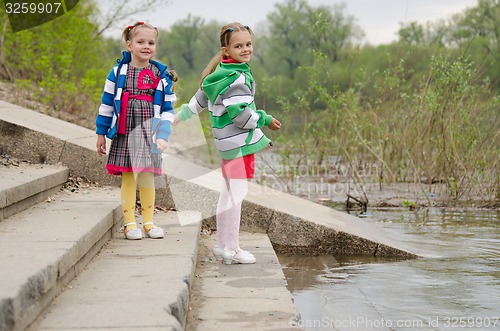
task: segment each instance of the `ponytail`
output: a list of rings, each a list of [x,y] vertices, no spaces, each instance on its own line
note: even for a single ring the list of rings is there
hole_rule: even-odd
[[[207,65],[205,69],[203,71],[201,75],[200,86],[200,88],[205,78],[209,75],[214,72],[217,66],[221,60],[222,56],[222,51],[219,51],[210,61]]]
[[[174,70],[168,70],[168,73],[172,81],[173,86],[172,87],[172,92],[174,92],[174,91],[177,86],[177,82],[179,79],[177,72]]]

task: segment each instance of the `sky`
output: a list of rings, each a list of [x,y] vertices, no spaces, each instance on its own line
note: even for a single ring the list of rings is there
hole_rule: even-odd
[[[330,6],[336,4],[346,4],[344,14],[353,16],[357,25],[361,27],[365,34],[365,41],[373,45],[384,44],[396,40],[398,31],[401,23],[416,21],[422,24],[448,18],[453,14],[461,12],[465,9],[476,5],[478,0],[307,0],[308,4],[313,7],[323,5]],[[223,23],[236,21],[249,26],[258,32],[258,27],[266,23],[267,15],[276,10],[275,4],[284,4],[287,0],[261,0],[235,1],[233,6],[227,6],[228,0],[170,0],[170,4],[141,15],[137,17],[131,17],[132,23],[136,21],[145,21],[165,30],[177,21],[187,18],[188,14],[204,18],[206,23],[213,19]]]

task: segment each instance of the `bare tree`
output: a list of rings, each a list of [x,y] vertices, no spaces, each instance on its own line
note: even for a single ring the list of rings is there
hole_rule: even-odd
[[[165,6],[171,3],[171,0],[139,0],[141,1],[133,0],[111,0],[107,1],[96,1],[96,4],[101,12],[98,18],[101,27],[97,34],[98,37],[107,30],[116,26],[121,26],[124,20],[133,15],[150,12],[155,10],[161,5]]]

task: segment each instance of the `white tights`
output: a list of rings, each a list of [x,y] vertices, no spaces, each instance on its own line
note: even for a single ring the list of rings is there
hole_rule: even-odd
[[[247,179],[233,179],[223,178],[223,183],[218,201],[216,218],[217,226],[217,245],[222,248],[232,251],[239,249],[239,232],[241,216],[241,206],[247,192]]]

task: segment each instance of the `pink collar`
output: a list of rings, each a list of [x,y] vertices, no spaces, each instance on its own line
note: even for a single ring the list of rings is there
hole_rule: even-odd
[[[238,64],[242,62],[239,62],[231,58],[227,58],[223,56],[221,60],[222,63],[238,63]]]

